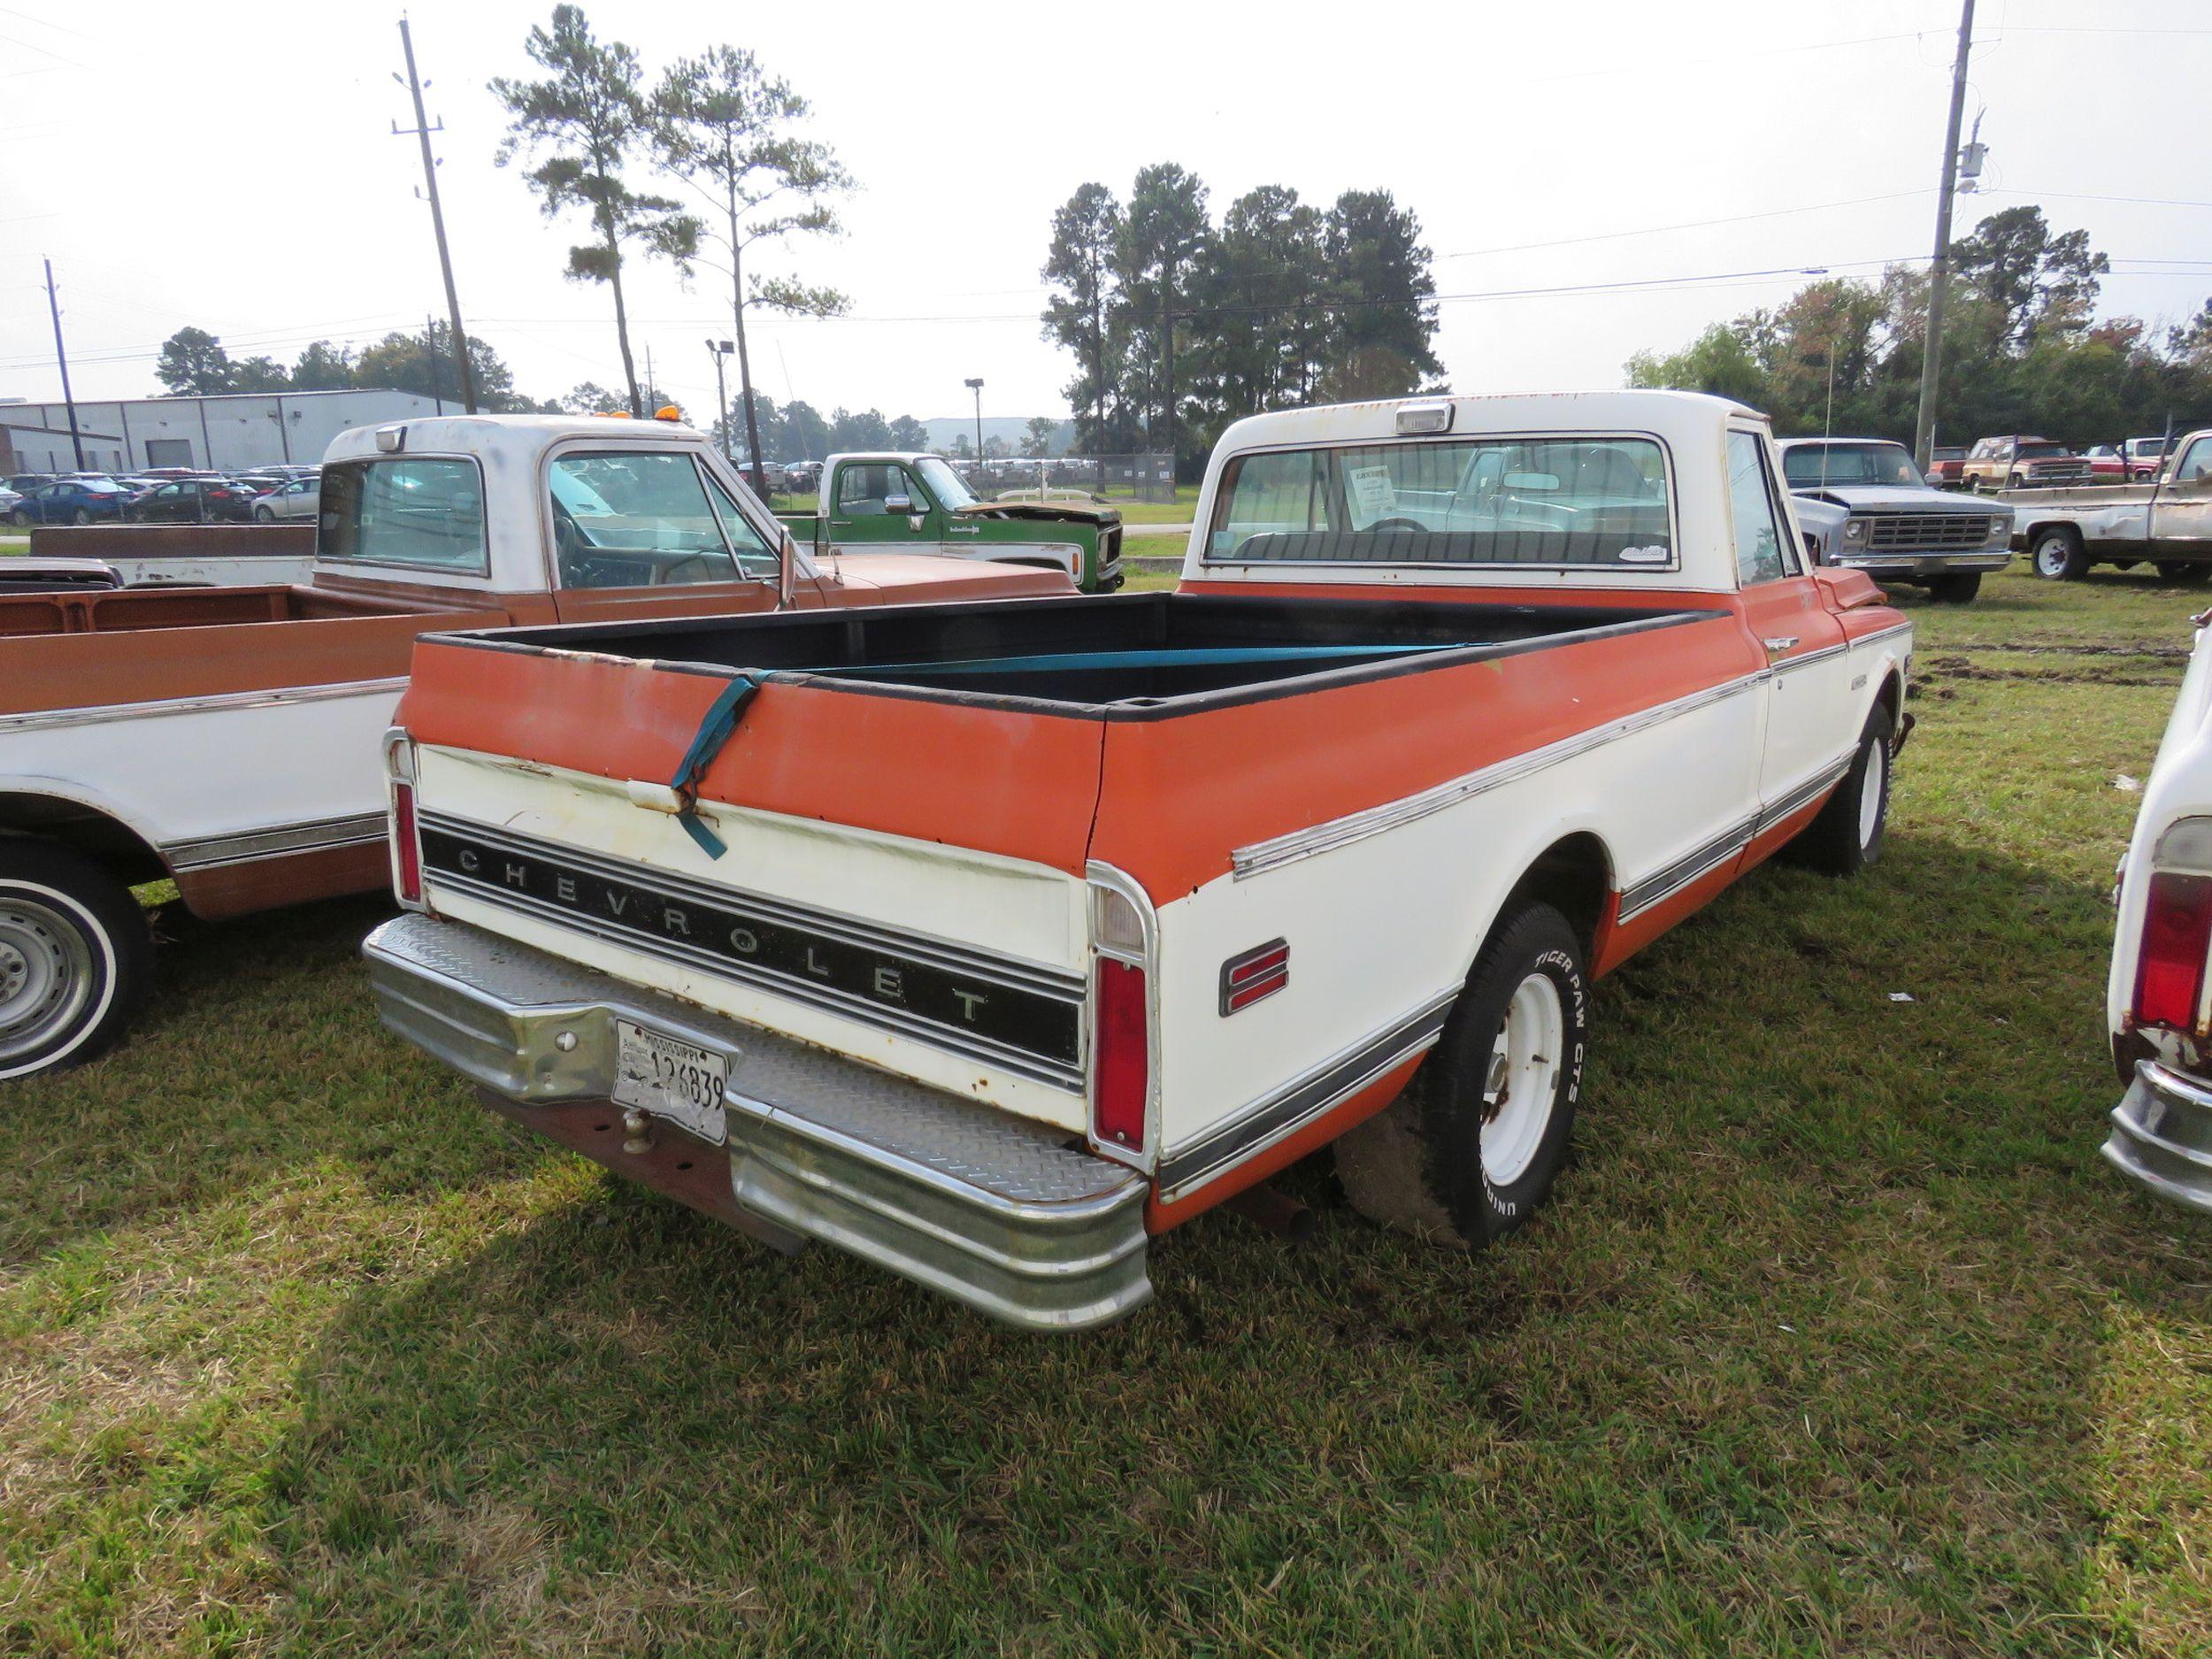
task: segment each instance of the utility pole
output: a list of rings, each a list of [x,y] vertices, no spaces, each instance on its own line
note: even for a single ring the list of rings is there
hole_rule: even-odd
[[[76,411],[70,383],[50,259],[43,262],[58,367],[77,472],[85,471],[85,464]]]
[[[442,415],[442,395],[438,351],[435,346],[432,318],[426,314],[424,341],[434,407],[437,413]]]
[[[399,23],[406,64],[406,83],[410,90],[417,125],[414,129],[401,129],[393,122],[393,134],[419,136],[428,201],[447,300],[464,411],[472,415],[477,412],[476,391],[436,181],[436,165],[429,141],[432,131],[443,131],[442,119],[434,129],[427,122],[408,21],[403,15]]]
[[[1915,460],[1924,475],[1930,464],[1932,444],[1945,294],[1948,272],[1953,208],[1975,0],[1962,0],[1940,182],[1915,446]]]
[[[983,445],[980,413],[980,392],[985,383],[982,378],[968,378],[964,383],[973,392],[975,406],[976,456],[979,465],[983,458]]]
[[[654,408],[649,412],[657,414],[659,392],[656,383],[652,363],[652,349],[649,341],[645,347],[646,368],[645,388],[653,394]]]

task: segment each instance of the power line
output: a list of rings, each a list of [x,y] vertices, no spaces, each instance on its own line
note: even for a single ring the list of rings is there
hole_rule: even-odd
[[[1439,259],[1467,258],[1566,246],[1738,223],[1924,196],[1931,192],[1924,188],[1899,191],[1875,196],[1666,225],[1438,255]]]

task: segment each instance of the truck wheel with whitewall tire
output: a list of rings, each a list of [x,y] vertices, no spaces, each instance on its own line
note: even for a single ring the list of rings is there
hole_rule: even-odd
[[[1589,998],[1581,944],[1563,915],[1548,904],[1529,902],[1502,918],[1477,959],[1438,1042],[1396,1102],[1336,1141],[1337,1168],[1347,1195],[1359,1213],[1384,1225],[1460,1248],[1479,1248],[1522,1225],[1548,1196],[1568,1150],[1587,1045]]]
[[[0,1081],[68,1067],[92,1058],[119,1039],[143,1003],[152,971],[151,941],[144,917],[130,891],[100,865],[72,849],[32,838],[0,836]]]
[[[2090,564],[2078,532],[2070,526],[2048,526],[2037,533],[2030,546],[2030,562],[2039,578],[2052,580],[2077,580],[2085,575]]]
[[[2212,564],[2193,561],[2156,561],[2157,572],[2162,581],[2177,585],[2200,585],[2212,575]]]
[[[1950,573],[1932,578],[1927,585],[1932,599],[1939,603],[1960,604],[1970,603],[1978,595],[1982,580],[1980,572]]]
[[[1787,846],[1788,861],[1838,878],[1855,875],[1878,860],[1884,839],[1891,783],[1894,715],[1886,702],[1878,703],[1863,731],[1851,765],[1822,810]]]

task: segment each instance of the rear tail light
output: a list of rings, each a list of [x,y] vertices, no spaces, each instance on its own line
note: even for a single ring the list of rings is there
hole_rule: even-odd
[[[1102,879],[1102,866],[1093,866],[1093,924],[1094,968],[1092,1010],[1091,1141],[1099,1148],[1139,1159],[1146,1153],[1152,1086],[1151,1024],[1149,987],[1152,929],[1140,887],[1115,872],[1110,884]]]
[[[1142,1147],[1149,1079],[1148,982],[1145,968],[1103,956],[1097,962],[1095,1010],[1096,1023],[1093,1115],[1095,1137],[1101,1142],[1133,1150]]]
[[[2153,850],[2132,1004],[2137,1023],[2190,1032],[2197,1027],[2204,995],[2208,956],[2212,951],[2212,818],[2185,818],[2167,827]]]
[[[413,744],[403,731],[394,727],[386,736],[385,753],[390,799],[390,830],[393,876],[396,896],[404,907],[425,909],[416,791]]]

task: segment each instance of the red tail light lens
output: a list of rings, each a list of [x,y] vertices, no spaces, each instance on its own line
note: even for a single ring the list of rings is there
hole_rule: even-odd
[[[396,780],[393,785],[393,828],[396,895],[403,903],[419,905],[423,900],[420,854],[417,824],[414,786],[409,782]]]
[[[2185,1031],[2193,1028],[2203,990],[2208,949],[2212,949],[2212,876],[2155,872],[2149,880],[2134,997],[2137,1023]]]
[[[1149,1067],[1147,977],[1144,968],[1102,956],[1096,964],[1093,1118],[1094,1137],[1099,1142],[1135,1148],[1143,1146]]]

